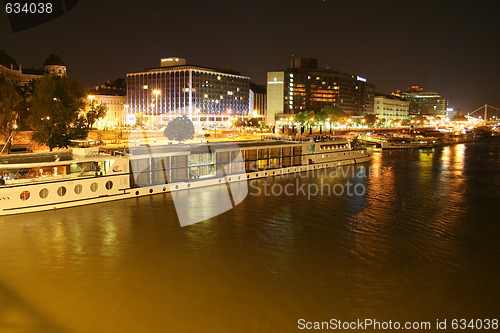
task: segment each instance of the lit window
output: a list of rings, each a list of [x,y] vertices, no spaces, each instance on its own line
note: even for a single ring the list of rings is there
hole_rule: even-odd
[[[28,191],[23,191],[22,193],[21,191],[20,198],[23,202],[24,201],[28,200],[30,197],[30,192]]]
[[[58,188],[57,193],[60,196],[64,196],[66,193],[67,192],[66,187],[62,186]]]
[[[41,198],[47,198],[49,194],[49,190],[45,188],[43,189],[39,192],[40,199]]]

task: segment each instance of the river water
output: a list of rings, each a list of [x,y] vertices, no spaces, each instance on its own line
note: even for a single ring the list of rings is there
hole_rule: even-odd
[[[68,209],[0,218],[0,332],[298,332],[298,320],[314,321],[372,319],[380,321],[430,321],[469,318],[500,318],[500,225],[499,212],[500,188],[500,139],[425,150],[374,151],[372,162],[364,164],[366,173],[352,172],[303,174],[257,180],[249,184],[249,196],[235,208],[203,222],[180,228],[171,194],[165,194]],[[348,193],[347,181],[354,188],[358,193]]]

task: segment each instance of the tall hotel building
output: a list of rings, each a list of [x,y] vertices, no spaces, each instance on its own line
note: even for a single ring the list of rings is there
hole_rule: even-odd
[[[249,96],[250,78],[235,72],[191,65],[187,65],[185,59],[179,58],[162,58],[160,67],[147,69],[143,72],[127,74],[127,101],[129,118],[142,116],[153,124],[161,124],[181,115],[189,116],[195,124],[202,126],[211,126],[225,124],[240,117],[246,117],[249,113]]]
[[[337,106],[349,115],[361,115],[374,112],[374,96],[375,86],[362,77],[328,69],[318,69],[318,60],[309,58],[292,59],[291,68],[280,71],[268,72],[267,79],[267,111],[266,122],[273,123],[283,117],[303,111],[319,111],[324,107],[330,105]]]
[[[446,116],[448,101],[447,99],[442,97],[439,93],[434,92],[424,91],[424,88],[417,85],[414,85],[409,87],[406,91],[399,90],[392,94],[402,98],[410,102],[409,110],[411,115],[421,115],[442,116]]]

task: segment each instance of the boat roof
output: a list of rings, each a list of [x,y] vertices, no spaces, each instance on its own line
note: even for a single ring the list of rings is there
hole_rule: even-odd
[[[30,153],[3,155],[0,156],[0,166],[6,165],[30,163],[45,163],[54,162],[57,157],[59,161],[67,161],[72,159],[72,155],[71,151],[60,151],[58,152],[44,152]]]
[[[160,145],[143,145],[135,147],[130,147],[130,153],[133,155],[154,154],[163,153],[188,152],[196,153],[197,151],[202,152],[206,152],[209,147],[212,150],[247,148],[270,146],[278,146],[299,144],[303,144],[305,142],[291,141],[263,140],[265,141],[220,141],[199,143],[195,143]]]

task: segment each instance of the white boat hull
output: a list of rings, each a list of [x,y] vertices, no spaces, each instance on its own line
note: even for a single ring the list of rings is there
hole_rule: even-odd
[[[371,159],[364,150],[352,150],[339,153],[336,158],[329,158],[328,154],[323,157],[318,156],[314,164],[286,167],[229,175],[222,177],[184,181],[166,184],[143,187],[129,187],[130,174],[126,173],[91,177],[70,179],[19,185],[9,185],[0,187],[0,215],[8,215],[53,210],[78,206],[94,204],[149,195],[199,188],[253,179],[284,175],[299,172],[305,172],[313,170],[363,163]],[[77,188],[83,189],[79,192]]]

